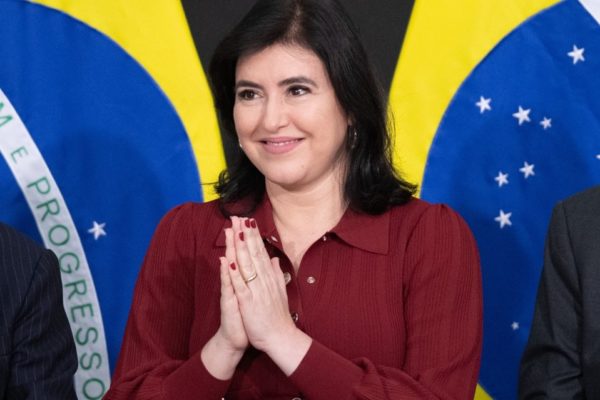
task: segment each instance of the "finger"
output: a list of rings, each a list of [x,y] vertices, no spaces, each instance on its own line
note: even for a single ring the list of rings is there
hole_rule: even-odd
[[[228,271],[229,265],[228,261],[226,257],[220,257],[220,269],[221,291],[221,295],[225,297],[233,296],[234,294],[233,288],[230,277]]]
[[[261,237],[257,226],[255,220],[246,219],[243,224],[242,228],[249,255],[253,264],[257,269],[256,271],[266,277],[271,275],[270,266],[270,258],[267,252]]]
[[[252,294],[245,281],[241,273],[239,266],[232,262],[227,270],[234,293],[238,300],[241,309],[251,300]]]
[[[282,270],[280,266],[280,262],[278,257],[270,258],[270,263],[277,282],[277,286],[279,290],[282,297],[287,301],[287,292],[285,280]]]
[[[233,240],[235,248],[235,255],[242,275],[244,279],[250,278],[253,274],[257,272],[251,256],[250,256],[248,247],[247,246],[247,234],[242,227],[243,222],[237,217],[232,218],[234,225]]]
[[[239,267],[239,262],[237,258],[237,252],[235,247],[234,232],[232,228],[225,229],[226,245],[226,253],[227,269],[226,269],[229,280],[232,284],[230,271],[229,270],[235,267],[236,271]],[[237,273],[239,274],[241,273],[238,269]]]
[[[239,231],[240,225],[240,218],[236,216],[232,216],[230,217],[232,224],[232,229],[236,230],[234,231]]]
[[[251,241],[253,245],[256,249],[258,254],[266,261],[270,261],[270,256],[266,248],[258,226],[256,220],[250,219],[250,228]]]
[[[220,301],[222,317],[223,318],[223,313],[228,314],[232,312],[239,312],[240,308],[240,303],[239,296],[237,296],[233,284],[232,277],[235,273],[236,266],[235,263],[229,263],[225,257],[220,258],[221,263],[220,267],[221,275],[221,301]],[[237,275],[239,275],[238,271]]]
[[[233,238],[234,233],[232,228],[226,228],[225,231],[225,239],[226,245],[225,256],[228,262],[229,263],[227,264],[238,261],[236,259],[236,255],[235,246]]]

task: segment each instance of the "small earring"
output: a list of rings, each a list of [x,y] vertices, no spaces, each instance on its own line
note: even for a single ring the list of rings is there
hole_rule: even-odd
[[[350,148],[353,149],[356,147],[358,139],[358,133],[356,127],[352,126],[350,128],[351,135],[350,142]]]
[[[240,141],[238,141],[238,145],[240,149],[243,149],[243,147]]]

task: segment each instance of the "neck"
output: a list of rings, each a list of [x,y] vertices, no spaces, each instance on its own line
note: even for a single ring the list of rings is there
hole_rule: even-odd
[[[342,185],[336,180],[330,180],[314,186],[310,189],[290,191],[278,186],[267,183],[266,189],[270,199],[273,211],[273,218],[281,239],[284,251],[290,260],[296,272],[300,266],[302,258],[308,247],[339,222],[346,208],[342,192]]]
[[[336,179],[328,179],[312,187],[299,190],[287,190],[280,186],[271,183],[267,181],[266,190],[272,205],[275,224],[281,233],[304,234],[310,234],[321,235],[336,225],[345,211],[347,205],[344,199],[340,182]]]

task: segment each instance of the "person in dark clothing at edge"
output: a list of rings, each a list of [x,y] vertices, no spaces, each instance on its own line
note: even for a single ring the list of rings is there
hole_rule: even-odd
[[[73,379],[78,365],[75,344],[63,305],[63,293],[58,260],[52,251],[43,248],[27,237],[9,226],[0,223],[0,400],[76,400]]]

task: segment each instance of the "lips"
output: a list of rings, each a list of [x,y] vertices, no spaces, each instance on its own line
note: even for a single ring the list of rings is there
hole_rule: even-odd
[[[291,151],[297,147],[304,139],[302,138],[274,138],[270,139],[261,141],[264,149],[268,152],[274,154],[282,154]]]

